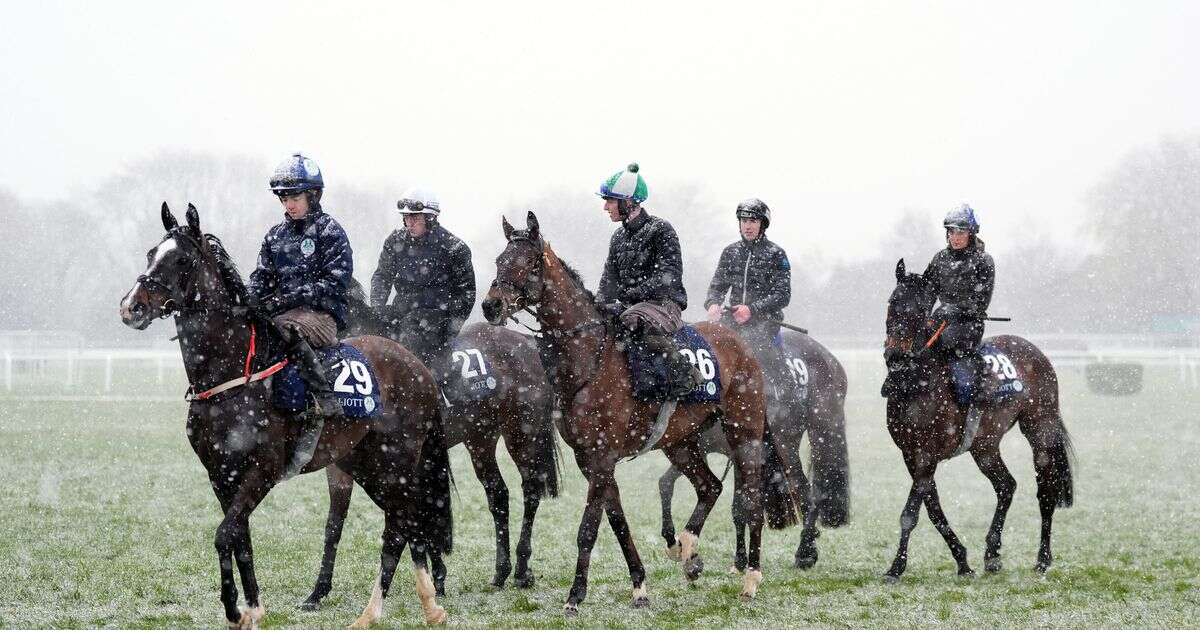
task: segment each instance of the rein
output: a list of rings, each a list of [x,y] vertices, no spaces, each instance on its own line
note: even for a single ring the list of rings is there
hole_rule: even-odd
[[[258,372],[252,372],[252,364],[257,351],[256,344],[256,327],[252,321],[250,327],[251,334],[247,354],[245,359],[243,375],[225,382],[217,386],[194,395],[190,386],[184,397],[186,401],[206,401],[216,395],[235,388],[266,379],[283,369],[289,363],[286,358]]]

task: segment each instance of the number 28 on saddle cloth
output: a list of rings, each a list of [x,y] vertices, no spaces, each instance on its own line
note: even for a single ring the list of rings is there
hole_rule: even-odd
[[[380,396],[378,382],[372,367],[358,349],[343,342],[334,346],[316,350],[322,365],[327,366],[327,376],[342,407],[343,414],[349,418],[367,418],[377,416],[380,406]],[[307,389],[295,365],[290,364],[273,377],[273,405],[277,408],[292,412],[304,411],[307,406]]]
[[[688,396],[682,398],[679,402],[716,402],[720,400],[721,385],[720,370],[716,356],[708,342],[694,327],[685,324],[673,336],[679,353],[688,359],[700,372],[702,380]],[[627,360],[633,383],[634,396],[641,400],[664,400],[669,367],[663,358],[647,351],[641,344],[633,343],[626,347]]]
[[[973,382],[973,376],[963,363],[952,364],[952,374],[957,386],[963,388],[967,400],[973,399],[975,394],[970,385],[978,386],[987,401],[1000,402],[1026,391],[1024,380],[1025,376],[1008,355],[994,345],[984,342],[978,350],[983,362],[983,369],[977,384]]]

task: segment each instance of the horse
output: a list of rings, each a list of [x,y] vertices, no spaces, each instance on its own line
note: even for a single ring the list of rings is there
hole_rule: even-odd
[[[937,353],[935,343],[945,324],[929,320],[935,297],[923,275],[906,273],[903,258],[895,268],[897,284],[887,303],[885,357],[889,372],[889,385],[885,387],[888,431],[901,454],[913,481],[900,518],[901,531],[897,553],[884,579],[897,582],[906,569],[908,540],[918,521],[920,508],[923,502],[930,519],[947,544],[961,576],[974,575],[967,561],[966,550],[951,528],[941,507],[934,476],[939,461],[950,459],[963,444],[966,414],[955,401],[952,378],[946,360]],[[1017,485],[1002,459],[999,447],[1003,436],[1016,424],[1032,447],[1041,520],[1041,536],[1035,569],[1043,574],[1052,565],[1051,532],[1055,508],[1073,505],[1072,444],[1060,411],[1057,375],[1049,360],[1034,344],[1018,336],[1002,335],[983,340],[996,353],[987,361],[993,371],[1005,378],[1023,378],[1011,397],[988,404],[968,450],[981,472],[990,480],[997,497],[996,509],[985,539],[984,569],[990,573],[1001,571],[1001,536],[1006,516]]]
[[[293,415],[273,407],[270,374],[282,366],[272,350],[282,345],[271,323],[246,307],[246,287],[219,239],[201,231],[198,211],[190,203],[182,228],[164,202],[161,215],[166,234],[147,254],[147,267],[121,301],[120,314],[124,324],[142,331],[156,319],[174,316],[190,390],[187,433],[192,448],[204,466],[224,516],[213,537],[219,561],[222,603],[229,628],[254,628],[264,613],[256,576],[249,524],[250,514],[282,479],[288,457],[302,427]],[[375,418],[325,422],[313,459],[300,472],[312,472],[334,464],[365,489],[385,515],[380,570],[367,606],[351,627],[367,627],[379,619],[405,542],[411,545],[417,592],[427,624],[444,623],[447,612],[438,604],[426,560],[430,553],[447,554],[452,550],[451,479],[437,389],[427,369],[409,351],[387,339],[366,336],[346,340],[374,366],[381,405]],[[236,560],[248,607],[239,609],[233,566]]]
[[[828,349],[807,334],[783,329],[782,340],[790,357],[801,362],[790,366],[800,385],[808,387],[807,401],[801,401],[793,397],[768,397],[768,421],[776,447],[766,456],[780,459],[786,480],[763,479],[763,484],[789,483],[784,492],[792,492],[804,518],[801,539],[794,556],[794,566],[803,569],[811,568],[819,558],[815,542],[819,535],[816,522],[833,529],[849,522],[849,471],[844,408],[847,389],[847,378],[844,368]],[[671,544],[675,537],[671,506],[676,481],[683,474],[674,466],[669,466],[658,481],[662,512],[662,536]],[[746,568],[745,520],[740,500],[732,504],[736,536],[733,570],[741,574]],[[704,453],[718,453],[729,457],[731,450],[719,428],[713,427],[703,434],[699,442]],[[809,435],[813,481],[811,488],[800,459],[800,442],[807,431]],[[739,481],[735,475],[735,492],[741,493]],[[779,526],[790,524],[785,521],[773,524]],[[769,495],[771,488],[763,488]]]
[[[508,329],[477,323],[466,326],[450,346],[469,350],[456,352],[454,363],[462,362],[461,373],[465,379],[470,371],[482,369],[495,378],[495,395],[476,400],[458,400],[448,409],[445,426],[447,447],[465,444],[476,475],[483,486],[494,523],[496,541],[495,572],[490,585],[501,589],[512,571],[509,531],[509,494],[497,462],[496,447],[501,436],[521,476],[524,505],[514,581],[518,588],[531,588],[536,578],[529,567],[534,523],[541,499],[559,496],[557,446],[551,414],[552,395],[535,345],[529,337]],[[330,591],[337,550],[354,486],[348,475],[333,464],[326,468],[330,504],[325,531],[325,545],[316,585],[300,607],[314,611]],[[386,335],[386,327],[365,302],[365,298],[353,292],[348,317],[352,332]],[[430,556],[436,593],[444,596],[445,567],[439,555]],[[487,356],[486,368],[481,364]]]
[[[575,459],[588,484],[586,504],[577,535],[577,557],[574,580],[563,609],[566,616],[576,616],[586,595],[591,552],[597,537],[602,513],[606,513],[627,564],[633,588],[632,606],[649,606],[644,567],[630,532],[613,471],[620,459],[638,454],[651,431],[659,404],[635,400],[632,394],[630,373],[611,321],[601,313],[579,277],[542,238],[535,213],[528,212],[526,230],[517,230],[502,218],[507,245],[497,259],[497,273],[482,304],[483,314],[492,325],[501,325],[517,311],[529,310],[542,326],[539,338],[563,412],[557,420],[560,435],[574,451]],[[760,477],[766,414],[763,375],[745,342],[725,326],[703,323],[695,327],[712,347],[724,376],[720,403],[680,403],[671,415],[664,433],[655,445],[692,481],[699,501],[678,540],[685,578],[696,580],[703,568],[696,546],[705,521],[721,490],[721,482],[708,468],[697,439],[710,424],[719,423],[732,449],[735,465],[744,481],[750,539],[747,570],[743,577],[742,599],[753,599],[763,578],[760,561],[763,517]]]

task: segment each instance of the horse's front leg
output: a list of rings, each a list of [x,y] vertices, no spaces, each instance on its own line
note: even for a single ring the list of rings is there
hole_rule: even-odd
[[[588,478],[588,490],[586,503],[577,535],[578,554],[574,580],[564,607],[564,615],[573,616],[578,615],[578,606],[586,597],[590,556],[597,538],[599,526],[607,498],[609,485],[615,485],[613,465],[608,465],[598,470],[590,468],[590,462],[582,457],[578,457],[581,469]]]
[[[253,562],[253,554],[249,524],[249,516],[273,486],[262,472],[262,468],[252,466],[246,469],[225,513],[224,518],[216,531],[214,542],[218,556],[221,579],[221,598],[229,628],[242,629],[256,627],[258,620],[262,618],[264,611],[259,599],[259,592]],[[237,602],[238,593],[233,572],[233,564],[235,557],[246,593],[247,609],[238,609]]]
[[[606,511],[610,525],[621,549],[629,570],[633,590],[632,601],[632,607],[641,608],[649,605],[649,600],[645,584],[645,569],[637,550],[621,505],[619,489],[615,481],[609,485],[606,503]]]

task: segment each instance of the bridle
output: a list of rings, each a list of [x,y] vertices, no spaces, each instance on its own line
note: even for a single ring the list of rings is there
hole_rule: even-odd
[[[168,236],[191,246],[199,254],[192,259],[183,271],[188,277],[182,292],[184,296],[191,296],[191,302],[197,306],[183,306],[173,296],[175,290],[163,281],[149,274],[142,274],[137,277],[136,282],[153,291],[165,294],[167,297],[158,305],[159,313],[156,319],[164,319],[173,315],[183,315],[191,313],[229,310],[228,307],[214,307],[201,303],[201,296],[198,284],[200,274],[196,273],[197,267],[203,262],[213,262],[206,254],[206,249],[200,241],[178,229],[174,229],[168,232]]]

